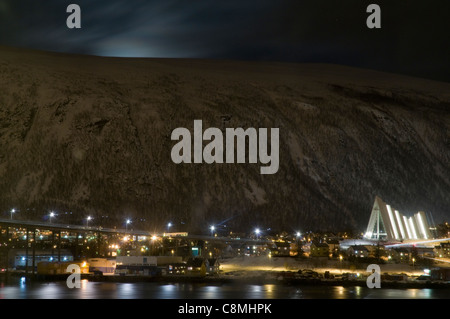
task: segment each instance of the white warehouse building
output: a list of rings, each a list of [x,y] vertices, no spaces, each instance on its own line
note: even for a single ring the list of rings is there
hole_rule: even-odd
[[[432,239],[429,222],[426,215],[422,210],[412,216],[408,217],[402,214],[397,210],[394,209],[377,196],[373,207],[366,232],[364,236],[366,239],[377,240],[397,241],[410,240],[423,240]]]

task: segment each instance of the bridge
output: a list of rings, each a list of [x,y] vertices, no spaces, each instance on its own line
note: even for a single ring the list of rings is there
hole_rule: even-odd
[[[142,230],[107,228],[96,226],[90,226],[62,224],[47,222],[0,219],[0,268],[19,268],[25,270],[25,273],[34,272],[39,261],[68,261],[99,257],[107,258],[119,255],[135,254],[150,255],[170,255],[191,256],[194,248],[200,255],[211,256],[219,256],[223,248],[228,246],[267,245],[273,242],[263,239],[239,238],[199,235],[184,233],[167,233],[157,234]]]

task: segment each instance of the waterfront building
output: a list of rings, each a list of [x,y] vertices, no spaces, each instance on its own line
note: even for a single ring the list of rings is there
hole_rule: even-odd
[[[207,264],[208,268],[207,269],[207,273],[211,275],[220,273],[219,272],[220,266],[219,260],[216,258],[208,258],[208,262]]]
[[[369,256],[369,251],[366,246],[360,245],[352,245],[347,249],[347,253],[349,257],[364,258],[370,257]]]
[[[115,273],[116,265],[116,260],[112,260],[104,258],[90,258],[89,260],[88,258],[89,269],[89,273],[107,275],[112,275]]]
[[[430,274],[431,279],[433,280],[437,280],[450,281],[450,268],[446,267],[444,268],[438,267],[440,268],[435,268],[431,269]]]
[[[435,247],[434,252],[435,250],[435,256],[441,258],[450,258],[450,242],[442,242],[444,243],[440,243],[440,245]]]
[[[291,244],[288,242],[280,241],[276,241],[278,242],[274,242],[274,245],[271,250],[271,254],[272,256],[283,257],[288,257],[290,256],[290,252]]]
[[[33,267],[33,254],[31,250],[27,253],[26,249],[11,249],[8,254],[8,268],[12,268],[18,270],[23,270],[27,267]],[[57,250],[50,250],[35,250],[34,255],[34,267],[37,267],[38,262],[69,261],[73,261],[74,259],[72,253],[68,250],[62,249],[58,254]]]
[[[310,252],[310,257],[329,257],[330,252],[329,251],[329,245],[325,243],[321,243],[315,241],[311,243]]]
[[[209,265],[205,264],[208,262],[207,259],[206,259],[198,257],[194,258],[189,258],[186,264],[186,274],[192,276],[205,276],[207,272],[207,269]]]

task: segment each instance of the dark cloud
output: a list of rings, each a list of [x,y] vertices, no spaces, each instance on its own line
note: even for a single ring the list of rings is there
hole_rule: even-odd
[[[182,57],[214,58],[338,63],[450,81],[448,32],[450,25],[447,17],[450,7],[448,0],[412,1],[402,0],[376,1],[382,7],[382,30],[369,30],[365,25],[367,5],[372,1],[356,0],[330,1],[320,0],[275,1],[263,0],[194,1],[176,0],[153,1],[135,0],[73,0],[69,1],[53,0],[40,1],[24,0],[3,0],[0,4],[0,44],[27,47],[55,51],[113,56]],[[65,27],[67,5],[75,2],[82,7],[82,29],[70,30]]]

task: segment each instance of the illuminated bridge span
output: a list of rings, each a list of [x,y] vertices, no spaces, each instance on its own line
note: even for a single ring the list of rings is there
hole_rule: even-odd
[[[151,238],[156,239],[154,238],[172,237],[196,240],[232,242],[239,241],[248,244],[261,244],[270,243],[272,242],[264,239],[242,238],[235,238],[215,236],[200,235],[190,234],[186,232],[174,233],[165,233],[159,234],[141,230],[127,229],[106,228],[94,226],[87,226],[63,224],[51,223],[47,222],[25,221],[4,219],[0,219],[0,227],[4,230],[9,227],[24,229],[28,228],[31,233],[34,228],[35,230],[44,229],[52,232],[87,233],[91,232],[108,235],[107,234],[127,236],[132,236],[136,237],[136,240]]]
[[[397,243],[392,243],[383,245],[387,248],[391,248],[410,247],[434,247],[437,243],[442,242],[449,242],[450,238],[438,238],[440,239],[422,240],[413,240],[405,242]]]
[[[34,270],[39,261],[61,261],[82,260],[86,258],[111,257],[130,254],[191,256],[194,251],[200,255],[218,256],[220,250],[229,245],[234,245],[240,247],[251,245],[264,245],[272,242],[263,239],[235,238],[199,235],[194,235],[186,233],[169,233],[157,234],[146,231],[130,229],[118,229],[89,226],[59,224],[46,222],[25,221],[0,219],[0,268],[15,268],[22,267],[27,273],[29,269]]]
[[[424,212],[420,211],[413,216],[407,217],[384,202],[377,196],[375,200],[371,214],[366,232],[364,236],[367,239],[394,241],[401,241],[408,240],[412,241],[433,239],[432,231],[434,228],[430,227],[430,222]]]

